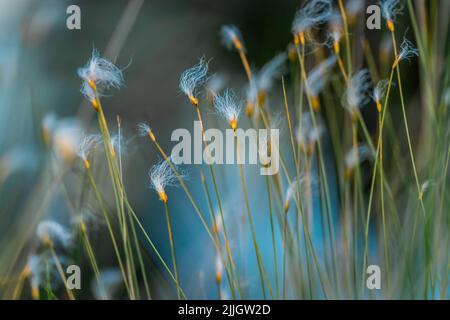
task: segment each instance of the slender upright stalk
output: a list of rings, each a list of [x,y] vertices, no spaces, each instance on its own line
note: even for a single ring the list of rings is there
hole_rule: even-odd
[[[153,133],[154,132],[149,132],[148,134],[151,141],[152,141],[163,158],[169,165],[177,179],[192,205],[203,226],[214,246],[216,250],[220,250],[220,246],[217,242],[215,238],[212,234],[210,229],[203,215],[198,206],[191,193],[182,179],[180,174],[176,168],[169,159],[167,155],[161,147]],[[143,228],[139,222],[138,224],[142,230]],[[228,268],[228,264],[224,263],[225,267]],[[227,270],[230,272],[232,270]]]
[[[279,297],[279,287],[278,278],[279,280],[278,271],[278,265],[277,261],[278,257],[277,258],[276,242],[274,228],[273,216],[272,205],[271,192],[271,188],[269,178],[266,174],[266,184],[268,203],[269,209],[269,213],[271,232],[272,239],[273,255],[274,262],[275,282],[275,286],[276,290],[275,297],[277,300]]]
[[[210,193],[206,184],[205,178],[203,172],[201,172],[201,179],[202,185],[208,204],[210,211],[212,225],[211,228],[213,231],[216,241],[219,245],[220,246],[220,237],[219,233],[217,229],[217,222],[215,217],[211,199]],[[230,285],[230,290],[235,285],[231,282],[233,281],[232,276],[229,272],[229,268],[225,268],[227,279]],[[217,249],[217,253],[222,261],[225,261],[221,248]],[[232,289],[231,291],[233,299],[235,298],[234,294],[234,290]],[[242,292],[239,292],[241,296],[243,299]],[[219,284],[219,288],[220,290],[220,286]]]
[[[243,49],[239,49],[238,52],[244,68],[245,70],[246,75],[249,82],[252,80],[251,72],[247,58],[245,52],[244,53]]]
[[[325,196],[327,207],[327,215],[329,232],[331,245],[330,247],[333,265],[333,273],[336,279],[337,277],[337,272],[335,263],[336,259],[336,250],[333,223],[331,212],[331,205],[329,188],[327,175],[323,158],[324,153],[323,152],[321,140],[317,138],[318,156],[319,164],[319,168],[321,171],[323,179],[323,183],[325,191]],[[300,55],[300,59],[301,71],[304,83],[305,89],[311,116],[314,128],[317,130],[318,126],[310,95],[307,93],[309,92],[305,66],[304,61],[304,55]]]
[[[176,257],[173,238],[172,226],[169,211],[168,206],[166,202],[164,202],[165,212],[167,224],[169,239],[171,249],[172,259],[177,289],[177,296],[179,301],[181,297],[181,294],[179,282],[179,276],[177,266]]]
[[[339,8],[342,17],[344,28],[346,46],[347,64],[347,74],[350,75],[352,74],[352,59],[350,45],[350,41],[348,27],[348,21],[347,16],[345,11],[345,7],[342,0],[338,0]]]
[[[388,105],[394,72],[394,67],[392,67],[389,79],[384,102],[382,106],[381,124],[380,125],[381,127],[379,131],[378,136],[377,146],[375,160],[371,181],[371,186],[370,190],[365,223],[364,240],[363,263],[362,273],[361,280],[361,295],[364,296],[365,280],[364,282],[365,275],[365,271],[367,263],[367,259],[368,237],[369,231],[370,217],[372,206],[373,195],[375,183],[376,174],[379,162],[379,158],[381,150],[382,142],[383,127],[385,119],[387,112]]]
[[[116,256],[118,261],[119,267],[121,271],[125,286],[129,291],[127,277],[125,271],[120,253],[114,234],[107,210],[103,199],[99,191],[91,171],[90,166],[86,165],[86,169],[88,174],[89,180],[94,191],[94,193],[103,215],[108,229]]]
[[[226,222],[224,218],[223,210],[221,200],[218,189],[215,175],[213,165],[209,162],[209,168],[211,177],[218,206],[222,221],[225,246],[229,261],[231,273],[231,275],[235,280],[239,288],[240,287],[238,278],[236,268],[229,243],[229,240],[227,231]],[[205,150],[208,150],[208,147],[205,134],[204,133],[204,129],[203,122],[199,106],[197,105],[195,106],[198,120],[200,123],[200,127]],[[234,292],[234,283],[230,289]]]
[[[235,136],[235,140],[236,148],[238,156],[239,170],[241,181],[242,189],[246,211],[252,238],[254,248],[257,260],[258,268],[260,279],[262,291],[264,299],[266,299],[266,290],[264,282],[264,278],[263,273],[265,273],[265,269],[260,252],[259,246],[258,246],[254,229],[253,221],[250,209],[249,199],[248,197],[243,166],[240,162],[239,149],[237,136]],[[269,282],[266,276],[266,283],[269,289],[272,299],[273,297],[273,293]]]
[[[384,178],[383,155],[383,149],[382,136],[379,143],[379,158],[380,166],[379,170],[380,178],[380,198],[381,202],[382,224],[383,233],[384,253],[385,273],[386,275],[387,289],[388,295],[390,290],[390,283],[389,258],[387,236],[386,219],[385,214],[384,191]],[[379,132],[382,128],[381,109],[378,116],[379,121]]]
[[[102,287],[103,285],[101,281],[100,273],[97,261],[91,244],[88,235],[86,231],[86,227],[84,225],[83,227],[84,223],[83,221],[81,226],[80,226],[82,241],[88,255],[89,260],[91,264],[92,268],[94,272],[95,278],[99,287]]]
[[[407,120],[406,111],[403,94],[400,71],[399,66],[399,61],[397,45],[395,35],[395,31],[392,29],[391,31],[392,41],[394,49],[396,62],[394,65],[397,73],[397,78],[399,86],[400,99],[402,111],[403,119],[405,127],[411,162],[415,179],[418,194],[418,198],[422,209],[423,216],[425,217],[426,213],[423,201],[423,196],[415,162],[409,130],[408,122]]]
[[[49,248],[48,248],[53,258],[58,272],[63,282],[64,287],[70,300],[75,300],[75,298],[73,294],[71,289],[68,288],[67,278],[66,277],[60,261],[52,245],[50,245]]]

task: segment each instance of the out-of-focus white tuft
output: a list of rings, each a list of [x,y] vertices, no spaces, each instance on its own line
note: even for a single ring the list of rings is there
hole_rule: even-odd
[[[288,187],[285,194],[284,204],[284,208],[285,212],[287,212],[289,208],[290,205],[289,205],[291,201],[298,192],[303,192],[303,187],[305,182],[307,182],[307,178],[302,174],[301,175],[295,178]]]
[[[225,87],[228,79],[225,75],[218,73],[216,73],[209,77],[205,85],[205,86],[207,93],[208,98],[213,99],[214,96],[220,93]]]
[[[221,234],[223,228],[223,224],[222,215],[221,215],[219,210],[216,211],[214,218],[215,221],[214,230],[217,234]]]
[[[397,16],[402,14],[403,9],[403,5],[400,0],[381,0],[380,3],[382,14],[385,19],[389,21],[395,21],[395,20]]]
[[[372,158],[372,154],[368,146],[364,144],[354,147],[352,147],[348,152],[345,157],[345,165],[347,169],[352,169],[365,160]]]
[[[268,134],[264,135],[260,135],[259,137],[258,146],[258,153],[260,162],[262,166],[269,166],[271,160],[270,156],[271,152],[271,147],[270,143],[269,136]]]
[[[215,260],[215,272],[216,282],[219,283],[221,282],[223,270],[223,263],[220,255],[216,255]]]
[[[318,25],[326,22],[330,17],[332,13],[332,7],[331,0],[310,0],[301,8],[296,12],[292,25],[291,31],[295,35],[305,32],[314,27]]]
[[[78,214],[71,219],[71,223],[74,228],[78,228],[85,229],[82,231],[90,231],[95,230],[99,227],[98,226],[103,224],[103,220],[98,217],[97,215],[90,211],[84,211]]]
[[[52,132],[53,128],[54,128],[56,123],[57,123],[57,117],[54,112],[50,112],[45,115],[42,120],[42,128],[44,131],[45,132]]]
[[[56,289],[61,283],[61,278],[59,274],[56,266],[56,262],[53,256],[47,252],[37,254],[33,254],[29,256],[23,273],[28,279],[30,284],[32,297],[34,299],[39,299],[39,289],[44,287],[49,288]],[[57,257],[62,264],[66,260],[63,256]]]
[[[259,110],[258,106],[264,104],[268,92],[272,89],[274,81],[282,76],[286,70],[285,63],[288,57],[287,53],[284,52],[277,55],[264,65],[259,72],[254,72],[251,80],[246,89],[246,99],[247,107],[246,111],[248,116],[254,115],[255,120],[259,114]]]
[[[72,235],[69,230],[60,224],[54,221],[50,220],[44,220],[38,224],[36,231],[37,236],[45,243],[48,243],[49,241],[54,245],[59,245],[64,248],[68,248],[72,243]]]
[[[244,44],[242,35],[239,29],[234,25],[229,24],[231,25],[225,25],[221,27],[220,32],[219,32],[223,43],[227,49],[232,50],[232,49],[241,50],[245,53],[245,46]]]
[[[74,161],[77,155],[80,143],[82,139],[82,134],[83,130],[81,124],[77,119],[65,119],[57,120],[53,126],[51,134],[51,138],[53,149],[57,157],[70,164]]]
[[[278,78],[286,71],[285,64],[287,58],[287,54],[283,52],[277,55],[268,62],[262,68],[256,76],[257,80],[257,84],[260,91],[267,91],[271,89],[273,85],[274,80]]]
[[[296,141],[302,150],[307,154],[311,153],[315,144],[321,137],[324,131],[324,126],[320,118],[316,118],[316,127],[313,122],[311,114],[308,112],[304,112],[302,116],[301,125],[297,128],[296,137]]]
[[[370,73],[367,69],[362,69],[351,76],[348,82],[346,90],[343,97],[342,105],[353,115],[355,115],[359,108],[364,107],[368,101],[370,96],[370,90],[372,86],[372,81]]]
[[[307,84],[308,94],[312,97],[317,97],[320,93],[325,85],[328,79],[330,73],[332,69],[336,62],[336,57],[333,55],[321,63],[309,72],[307,79]]]
[[[40,287],[43,282],[42,276],[43,268],[43,260],[41,256],[41,255],[34,254],[30,256],[29,255],[26,266],[29,279],[32,290],[36,290]]]

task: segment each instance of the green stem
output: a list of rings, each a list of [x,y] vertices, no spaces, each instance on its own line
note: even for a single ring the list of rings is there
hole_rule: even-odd
[[[247,216],[249,223],[253,244],[257,260],[258,268],[260,279],[262,291],[264,299],[266,299],[266,291],[264,282],[263,271],[263,264],[260,253],[259,246],[258,246],[254,229],[253,222],[251,214],[249,202],[246,186],[244,174],[243,165],[239,163],[239,171],[241,180],[242,188],[246,210]],[[239,148],[238,143],[237,136],[235,136],[236,149],[238,154],[238,163],[239,161]],[[273,294],[269,283],[267,278],[267,284],[271,293],[273,299]]]
[[[56,253],[53,247],[51,246],[50,245],[49,250],[54,260],[56,265],[57,270],[60,276],[67,293],[68,296],[70,300],[75,300],[75,298],[72,292],[68,287],[67,278],[66,278],[60,261],[56,254]]]
[[[168,206],[166,202],[164,202],[165,211],[167,223],[169,239],[171,250],[173,265],[174,270],[177,289],[177,296],[179,301],[181,297],[181,294],[179,282],[179,276],[177,266],[176,257],[173,238],[172,226],[169,211]]]
[[[279,297],[278,271],[277,262],[277,255],[276,244],[274,228],[273,216],[272,205],[271,194],[269,177],[266,174],[266,184],[268,201],[269,211],[270,223],[272,240],[274,264],[275,280],[276,293],[275,296],[277,300]]]
[[[105,220],[111,239],[116,256],[118,261],[119,267],[121,271],[125,286],[130,294],[127,279],[121,256],[119,251],[112,227],[107,210],[102,197],[99,191],[91,171],[89,167],[86,169],[88,173],[89,180],[93,189],[98,203],[104,216]]]

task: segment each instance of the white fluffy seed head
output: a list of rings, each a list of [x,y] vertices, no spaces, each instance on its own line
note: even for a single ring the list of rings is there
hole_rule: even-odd
[[[42,120],[42,128],[44,131],[46,133],[50,134],[53,130],[57,121],[57,116],[52,112],[50,112],[45,115]]]
[[[232,50],[232,49],[241,50],[245,53],[245,46],[244,44],[242,35],[239,29],[234,25],[229,24],[231,25],[223,25],[220,30],[220,36],[223,44],[227,49]]]
[[[342,104],[351,114],[355,114],[358,108],[364,107],[367,102],[370,95],[370,90],[372,86],[372,81],[370,73],[367,69],[362,69],[351,76],[348,82],[346,90],[343,96]]]
[[[332,29],[332,31],[328,34],[328,38],[326,42],[326,45],[331,48],[332,47],[337,43],[339,43],[340,39],[341,39],[343,34],[341,29],[335,28],[336,29]]]
[[[216,273],[221,274],[223,270],[223,263],[221,258],[220,255],[216,255],[215,262]]]
[[[151,131],[151,127],[146,122],[142,122],[137,125],[138,134],[141,136],[148,136]]]
[[[102,139],[100,135],[94,135],[90,134],[92,135],[85,135],[82,139],[78,147],[77,151],[77,155],[83,160],[87,160],[88,157],[93,150],[101,143]]]
[[[287,53],[280,53],[273,58],[267,63],[265,64],[257,75],[257,82],[259,90],[266,91],[270,90],[272,88],[274,80],[280,77],[285,71],[285,63],[287,59]]]
[[[313,183],[315,181],[308,181],[308,177],[307,179],[302,173],[301,175],[295,178],[288,187],[285,194],[285,200],[284,198],[285,205],[285,209],[286,211],[289,207],[290,202],[297,193],[302,193],[305,185],[305,183]]]
[[[215,233],[220,234],[221,234],[223,226],[222,215],[221,216],[220,212],[216,212],[214,219],[215,221],[214,229]]]
[[[84,67],[78,69],[78,74],[83,81],[81,92],[91,101],[96,98],[96,94],[100,96],[105,94],[109,89],[113,88],[120,89],[123,85],[123,75],[121,70],[108,60],[100,56],[99,52],[95,48],[92,53],[91,57]],[[96,93],[93,88],[95,84]]]
[[[164,192],[166,186],[172,186],[176,185],[177,178],[172,169],[167,161],[161,159],[157,164],[153,165],[149,171],[150,183],[151,181],[150,187],[154,189],[158,193]]]
[[[29,256],[24,270],[24,274],[28,279],[32,290],[31,290],[33,299],[39,299],[39,288],[50,287],[55,290],[57,286],[61,284],[61,279],[56,266],[56,261],[53,256],[51,256],[49,252],[44,252],[40,254],[34,254]],[[58,258],[61,263],[64,263],[65,258],[61,256]]]
[[[74,226],[74,230],[80,230],[87,231],[96,229],[99,225],[102,225],[102,221],[97,215],[90,211],[84,211],[76,215],[71,219],[71,224],[73,228]]]
[[[291,31],[295,35],[305,32],[314,27],[318,25],[326,22],[330,17],[332,13],[332,7],[331,0],[311,0],[296,12],[292,25]]]
[[[428,190],[428,189],[434,185],[435,185],[435,182],[432,180],[428,180],[423,183],[422,184],[420,190],[421,188],[421,192],[424,192]]]
[[[70,246],[72,242],[72,236],[70,232],[64,227],[60,224],[54,221],[50,220],[44,220],[38,224],[36,231],[37,236],[45,243],[48,244],[49,240],[53,244],[62,246],[64,249]]]
[[[24,275],[27,277],[31,287],[31,292],[33,299],[39,299],[39,288],[43,287],[46,281],[47,275],[46,276],[48,266],[47,259],[41,254],[34,254],[29,256],[24,271],[25,271]],[[52,271],[53,267],[49,267],[50,271]],[[50,260],[53,261],[53,259]]]
[[[398,61],[407,60],[415,56],[418,56],[419,54],[418,49],[416,49],[413,45],[408,39],[404,38],[400,46],[400,48],[398,56]]]
[[[383,97],[385,96],[388,84],[389,84],[389,81],[387,79],[383,79],[378,82],[374,88],[371,96],[374,102],[380,102]]]
[[[41,274],[42,272],[42,259],[40,255],[32,254],[34,255],[29,256],[27,262],[26,266],[28,275],[29,276],[29,280],[32,288],[39,288],[42,282]]]
[[[209,77],[205,85],[206,90],[208,95],[210,98],[217,94],[224,88],[226,84],[228,79],[227,78],[224,74],[216,73]]]
[[[192,99],[196,99],[199,88],[201,86],[206,82],[208,73],[208,63],[203,56],[197,64],[183,72],[180,77],[179,87],[182,92],[192,101]]]
[[[382,14],[383,16],[386,20],[394,22],[397,16],[402,14],[403,9],[403,5],[400,0],[382,0],[380,3]]]
[[[333,55],[321,63],[309,72],[307,79],[308,89],[308,94],[313,97],[317,97],[322,90],[326,83],[330,74],[330,73],[336,62],[336,57]]]
[[[345,164],[347,169],[352,169],[365,160],[369,159],[372,157],[372,153],[367,145],[358,145],[360,146],[353,147],[349,150],[345,157]]]
[[[301,125],[297,128],[296,137],[296,141],[301,147],[305,151],[311,150],[314,145],[320,138],[324,131],[324,126],[320,118],[316,119],[316,126],[314,126],[310,112],[305,112],[302,116]]]
[[[53,149],[58,158],[69,164],[71,164],[75,159],[78,153],[79,146],[82,139],[82,132],[83,130],[78,120],[74,119],[61,119],[56,122],[53,126],[51,138],[52,138],[52,143]]]
[[[333,9],[329,17],[327,22],[328,28],[329,29],[332,31],[337,30],[342,30],[343,28],[342,20],[342,16],[340,12],[338,10],[334,9]]]
[[[259,89],[258,84],[255,77],[252,77],[252,79],[248,85],[246,89],[246,99],[247,103],[251,103],[256,104],[257,102],[258,95]]]
[[[130,140],[125,138],[124,135],[120,129],[119,131],[111,136],[111,144],[113,149],[115,153],[123,155],[126,154],[126,153]]]
[[[217,113],[219,115],[230,123],[238,120],[241,110],[241,104],[237,100],[237,98],[233,91],[228,89],[221,95],[216,95],[214,98],[214,106]]]
[[[223,263],[220,255],[216,255],[215,260],[215,274],[216,280],[219,284],[221,282],[223,270]]]

